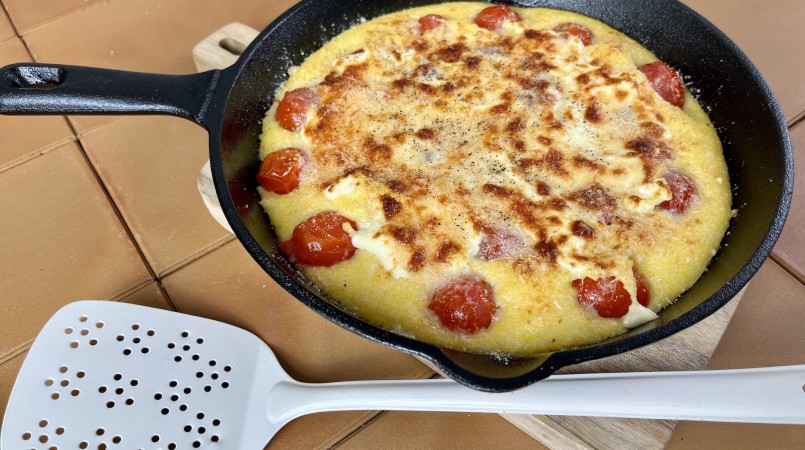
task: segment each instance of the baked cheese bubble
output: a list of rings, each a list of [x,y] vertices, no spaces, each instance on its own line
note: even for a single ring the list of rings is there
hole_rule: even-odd
[[[357,316],[382,328],[439,346],[467,352],[527,355],[581,346],[605,340],[651,320],[698,280],[718,248],[730,220],[730,185],[720,142],[708,117],[681,81],[679,73],[633,40],[594,19],[573,13],[549,9],[494,6],[484,3],[449,3],[405,10],[364,22],[342,33],[290,71],[264,121],[260,152],[259,192],[283,252],[322,290]]]

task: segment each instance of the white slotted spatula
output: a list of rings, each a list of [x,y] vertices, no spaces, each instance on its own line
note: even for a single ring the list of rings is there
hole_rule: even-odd
[[[147,307],[103,301],[79,301],[63,307],[48,322],[35,341],[19,373],[8,404],[0,436],[1,449],[172,449],[207,448],[260,450],[282,426],[298,416],[317,412],[348,410],[401,410],[491,412],[805,424],[805,365],[724,371],[557,375],[517,391],[497,394],[475,391],[450,380],[373,381],[308,384],[295,381],[283,371],[270,349],[258,338],[245,330],[215,321]]]

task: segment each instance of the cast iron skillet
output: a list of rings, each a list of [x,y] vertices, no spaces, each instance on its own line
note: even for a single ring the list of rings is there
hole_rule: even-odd
[[[209,130],[212,174],[222,209],[239,240],[258,263],[273,279],[310,308],[345,328],[383,344],[427,358],[448,376],[473,388],[490,391],[510,391],[539,380],[567,365],[612,355],[658,341],[705,318],[729,301],[749,280],[765,260],[782,229],[793,189],[793,166],[791,148],[783,116],[769,88],[747,57],[725,36],[710,23],[680,3],[664,0],[524,0],[499,2],[522,6],[543,6],[574,11],[596,18],[648,46],[657,56],[685,74],[715,124],[723,142],[733,188],[733,207],[739,210],[719,252],[702,278],[675,303],[660,313],[660,318],[610,340],[586,347],[523,358],[509,358],[461,353],[442,349],[377,328],[339,308],[306,279],[278,252],[270,224],[259,206],[255,180],[260,123],[288,69],[337,34],[360,21],[409,7],[437,3],[443,0],[355,0],[303,0],[268,26],[245,51],[234,65],[224,70],[184,76],[156,75],[57,65],[17,64],[0,70],[0,112],[7,114],[37,114],[162,113],[188,118]]]

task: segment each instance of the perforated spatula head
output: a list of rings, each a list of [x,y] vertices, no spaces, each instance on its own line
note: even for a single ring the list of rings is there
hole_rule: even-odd
[[[103,301],[81,301],[67,305],[54,315],[39,334],[24,362],[10,397],[0,436],[0,447],[7,449],[185,449],[193,448],[252,449],[262,448],[276,431],[266,418],[265,407],[270,386],[280,380],[289,379],[265,344],[251,333],[220,322],[147,307]]]

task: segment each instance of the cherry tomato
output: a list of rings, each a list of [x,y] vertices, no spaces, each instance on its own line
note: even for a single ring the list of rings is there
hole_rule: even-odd
[[[264,189],[277,194],[286,194],[296,189],[299,185],[300,179],[300,175],[305,163],[302,153],[297,149],[289,148],[270,153],[262,162],[259,169],[257,177],[259,183]]]
[[[519,21],[520,19],[518,14],[508,6],[498,5],[485,8],[476,15],[474,21],[479,27],[491,30],[496,30],[500,28],[506,20],[513,21]]]
[[[429,307],[437,316],[444,327],[452,331],[470,334],[488,328],[491,324],[497,308],[492,288],[489,283],[475,276],[465,275],[453,279],[435,290],[432,295]]]
[[[443,25],[446,23],[444,17],[434,14],[431,14],[420,17],[419,22],[420,30],[420,34],[423,34],[428,31],[432,29]]]
[[[358,230],[355,222],[335,212],[326,211],[313,216],[297,225],[293,231],[291,239],[280,244],[282,251],[296,262],[301,264],[313,266],[331,266],[352,257],[357,249],[352,244],[350,235],[344,229],[344,224],[349,224],[353,229]]]
[[[648,307],[650,300],[650,291],[644,280],[640,274],[635,270],[633,270],[633,274],[635,279],[636,285],[636,299],[641,306]]]
[[[575,23],[563,23],[553,28],[554,31],[561,33],[566,33],[577,38],[586,46],[592,43],[594,36],[590,29],[583,25]]]
[[[605,278],[601,278],[594,280],[588,277],[572,281],[571,285],[578,290],[577,299],[582,306],[594,309],[600,317],[607,318],[614,318],[623,317],[628,311],[631,302],[631,298],[629,292],[625,288],[622,282],[613,276]]]
[[[484,234],[479,245],[479,250],[476,257],[482,260],[492,260],[514,256],[523,248],[524,244],[523,239],[510,231],[499,229],[495,229],[490,232]]]
[[[296,131],[302,128],[307,118],[307,110],[318,101],[318,97],[315,91],[309,88],[301,88],[286,92],[283,98],[280,102],[276,111],[276,119],[283,128],[290,131]]]
[[[683,174],[676,172],[666,172],[663,176],[667,182],[672,194],[672,198],[659,204],[658,208],[663,209],[676,214],[682,214],[688,209],[693,202],[696,194],[696,190],[695,185],[689,177]]]
[[[643,65],[638,68],[647,78],[650,82],[654,90],[664,99],[673,105],[681,108],[684,104],[685,98],[684,85],[678,73],[667,64],[661,61],[657,61],[652,63]]]

